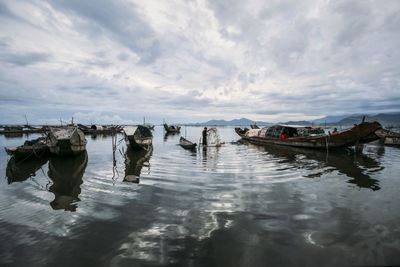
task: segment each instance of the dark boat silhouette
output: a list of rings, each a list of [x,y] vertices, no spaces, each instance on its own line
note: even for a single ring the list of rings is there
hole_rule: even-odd
[[[55,196],[54,200],[50,204],[54,210],[62,209],[70,211],[75,211],[77,206],[75,202],[80,200],[78,197],[81,192],[80,186],[83,182],[82,180],[88,161],[88,156],[86,151],[74,157],[50,157],[48,175],[53,182],[49,189]]]
[[[369,176],[367,169],[374,172],[382,170],[383,168],[377,160],[373,159],[362,153],[357,153],[352,149],[339,149],[327,152],[322,150],[317,150],[294,147],[286,147],[277,145],[263,146],[257,146],[247,142],[248,141],[242,141],[277,158],[284,159],[286,163],[290,163],[294,167],[300,169],[306,168],[312,170],[313,168],[319,171],[315,173],[311,174],[305,177],[313,178],[321,176],[323,174],[320,166],[304,164],[304,159],[317,161],[328,167],[332,167],[336,170],[350,178],[348,182],[356,185],[361,188],[368,188],[374,191],[380,190],[379,181]],[[299,156],[304,156],[305,158],[299,160]]]
[[[125,154],[125,174],[124,181],[129,182],[139,183],[140,179],[140,175],[142,168],[149,160],[152,154],[152,148],[151,146],[149,150],[133,150],[129,148],[127,150]]]
[[[50,157],[44,156],[40,158],[32,158],[28,160],[18,161],[15,157],[11,157],[7,164],[6,173],[8,184],[15,182],[22,182],[26,180],[31,177],[35,176],[37,171],[44,165],[46,164]]]

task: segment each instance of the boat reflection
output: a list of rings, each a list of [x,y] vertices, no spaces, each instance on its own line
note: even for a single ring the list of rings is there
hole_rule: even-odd
[[[22,161],[18,161],[14,158],[16,157],[11,157],[7,164],[6,173],[8,184],[10,184],[14,182],[21,182],[26,180],[31,177],[35,176],[37,170],[38,171],[45,164],[46,164],[49,158],[48,156],[44,156],[40,158],[32,158]]]
[[[55,156],[50,158],[48,176],[53,182],[49,189],[55,196],[54,200],[50,204],[54,210],[62,209],[70,211],[75,211],[77,207],[76,201],[80,201],[78,197],[81,192],[80,186],[83,182],[82,180],[88,161],[88,156],[86,151],[85,151],[78,155],[73,157],[57,157]]]
[[[298,169],[306,169],[310,170],[315,169],[321,169],[321,165],[309,164],[306,163],[307,160],[313,160],[321,163],[326,167],[334,167],[330,171],[336,170],[345,175],[351,178],[348,182],[356,185],[361,188],[368,188],[375,191],[380,189],[379,182],[378,180],[372,178],[366,173],[381,171],[384,167],[376,160],[362,153],[356,153],[350,148],[333,150],[328,153],[324,150],[316,150],[292,147],[278,146],[273,145],[265,146],[258,146],[250,144],[249,146],[255,147],[260,150],[264,151],[277,158],[285,159],[285,162]],[[305,176],[311,178],[322,176],[323,172],[318,172]]]
[[[143,166],[150,166],[149,163],[153,150],[153,146],[150,146],[148,150],[135,150],[128,148],[125,154],[125,174],[124,181],[128,182],[139,183],[140,181],[140,174]]]
[[[165,142],[167,141],[169,137],[180,136],[180,133],[178,132],[165,132],[164,135],[164,142]]]

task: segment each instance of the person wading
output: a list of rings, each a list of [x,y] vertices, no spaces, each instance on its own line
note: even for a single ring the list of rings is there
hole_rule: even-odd
[[[204,147],[205,146],[207,145],[207,131],[208,133],[207,127],[204,127],[204,130],[202,132],[202,136],[203,140],[202,138],[203,142],[202,141]]]

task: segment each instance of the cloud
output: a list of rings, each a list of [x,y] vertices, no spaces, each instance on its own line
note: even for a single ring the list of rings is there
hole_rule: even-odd
[[[51,57],[50,55],[46,53],[28,52],[29,53],[19,54],[10,54],[0,53],[0,61],[4,63],[7,63],[18,66],[26,66],[42,62],[44,62],[48,61]]]
[[[185,122],[215,118],[217,113],[219,118],[231,119],[245,117],[256,120],[279,121],[351,113],[387,112],[399,109],[394,99],[400,98],[400,51],[399,22],[400,2],[388,1],[383,5],[377,2],[359,1],[314,1],[308,0],[296,2],[283,0],[223,1],[130,1],[126,0],[106,1],[54,1],[21,0],[0,3],[0,62],[0,96],[2,100],[1,112],[21,117],[26,110],[43,115],[40,109],[47,110],[46,118],[59,118],[61,113],[69,117],[75,113],[107,114],[111,118],[129,120],[126,114],[139,121],[144,116],[160,121],[164,118]]]

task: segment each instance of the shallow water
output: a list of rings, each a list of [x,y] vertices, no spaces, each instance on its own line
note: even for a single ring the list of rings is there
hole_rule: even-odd
[[[219,127],[219,134],[225,145],[186,151],[178,145],[180,134],[165,136],[162,127],[155,127],[153,152],[128,152],[120,134],[114,167],[111,137],[104,136],[88,137],[87,152],[75,158],[65,159],[50,157],[15,165],[4,152],[0,151],[0,222],[0,265],[7,266],[211,266],[294,266],[400,265],[400,174],[400,149],[372,144],[367,145],[361,155],[348,150],[328,152],[278,147],[264,147],[232,142],[239,140],[232,127]],[[33,139],[35,135],[19,138],[6,138],[0,135],[0,145],[8,147],[22,144],[25,139]],[[187,139],[198,143],[203,128],[186,127]]]

